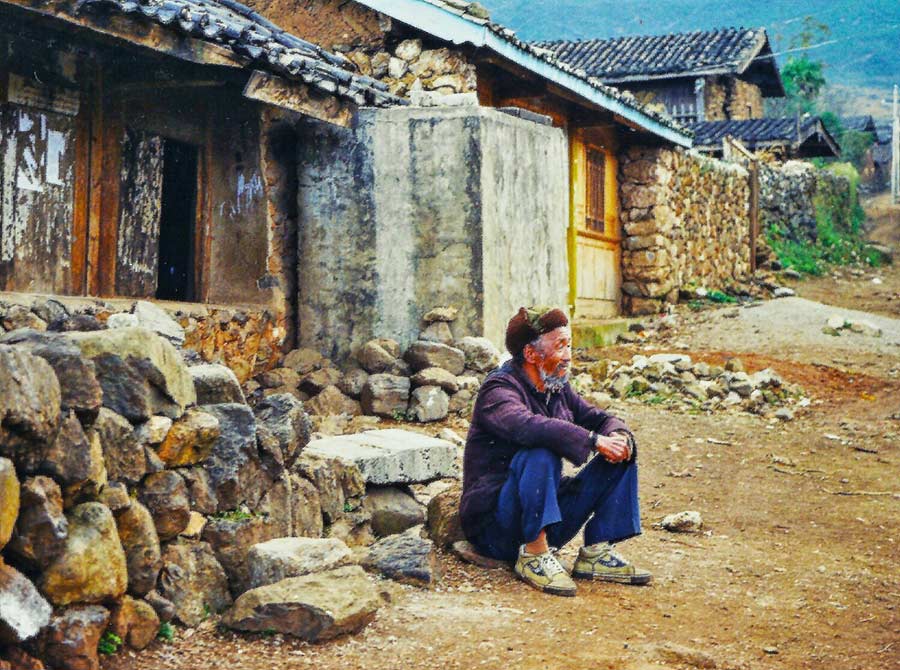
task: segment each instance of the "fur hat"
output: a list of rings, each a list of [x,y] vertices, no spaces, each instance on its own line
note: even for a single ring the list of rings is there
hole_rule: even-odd
[[[560,308],[535,306],[527,308],[522,306],[517,313],[508,323],[505,341],[507,350],[514,356],[518,355],[524,348],[528,344],[538,337],[555,329],[568,325],[568,317]]]

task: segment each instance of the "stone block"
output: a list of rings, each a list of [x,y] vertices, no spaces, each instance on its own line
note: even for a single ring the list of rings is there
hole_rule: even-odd
[[[420,386],[412,391],[408,415],[421,423],[443,420],[447,416],[449,409],[449,399],[447,393],[438,386]]]
[[[247,556],[250,589],[275,583],[285,579],[333,569],[348,563],[352,557],[352,552],[344,542],[334,538],[318,538],[284,537],[271,540],[252,546]]]
[[[368,484],[412,483],[429,481],[433,479],[458,476],[458,467],[456,463],[457,448],[451,443],[419,434],[398,429],[387,429],[312,441],[306,449],[309,454],[329,458],[335,458],[356,464]]]

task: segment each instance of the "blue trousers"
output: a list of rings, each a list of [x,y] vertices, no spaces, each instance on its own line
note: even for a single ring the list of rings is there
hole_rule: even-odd
[[[576,476],[562,478],[562,459],[547,448],[521,449],[511,461],[508,478],[500,491],[494,518],[472,541],[480,553],[500,560],[515,561],[520,546],[535,540],[545,528],[549,546],[561,547],[570,541],[586,523],[584,534],[586,546],[604,541],[612,543],[627,539],[641,533],[638,497],[636,454],[629,462],[613,464],[596,455]]]

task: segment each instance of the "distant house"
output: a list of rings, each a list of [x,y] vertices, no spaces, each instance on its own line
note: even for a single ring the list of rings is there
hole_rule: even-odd
[[[763,99],[773,97],[783,97],[785,93],[765,29],[724,28],[716,30],[649,36],[629,36],[607,39],[541,41],[532,43],[569,65],[606,84],[630,91],[642,102],[662,106],[670,116],[684,123],[707,121],[752,119],[764,116]]]
[[[819,117],[799,118],[767,118],[725,121],[700,122],[689,125],[694,134],[694,147],[701,152],[715,156],[721,156],[723,151],[723,140],[729,137],[739,140],[751,151],[765,151],[782,160],[815,157],[837,157],[840,153],[840,148]]]

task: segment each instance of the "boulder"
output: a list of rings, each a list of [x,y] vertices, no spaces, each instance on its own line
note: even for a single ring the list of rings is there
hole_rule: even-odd
[[[292,369],[300,375],[305,375],[322,366],[324,362],[324,357],[317,351],[307,348],[300,348],[292,351],[287,354],[283,361],[283,366]]]
[[[98,644],[109,620],[109,612],[98,604],[69,608],[52,617],[50,623],[42,632],[35,645],[39,656],[52,667],[58,670],[99,670]]]
[[[427,323],[442,322],[454,322],[458,314],[458,308],[452,307],[438,307],[431,310],[423,316],[423,321]]]
[[[446,548],[458,541],[466,539],[460,525],[459,508],[461,493],[461,488],[457,485],[433,497],[429,502],[427,510],[427,530],[429,535],[438,546]]]
[[[180,534],[181,537],[193,539],[198,539],[201,537],[207,523],[206,517],[199,513],[192,511],[190,514],[190,519],[188,524]]]
[[[449,394],[456,393],[459,389],[458,377],[441,368],[426,368],[416,373],[410,380],[413,387],[432,386],[437,386],[441,388]]]
[[[370,545],[377,541],[371,528],[371,514],[364,508],[358,508],[341,514],[326,530],[326,536],[340,540],[352,547],[362,547]]]
[[[323,532],[323,516],[319,492],[311,482],[298,475],[290,475],[292,492],[291,504],[292,508],[292,536],[316,538],[321,537]]]
[[[369,486],[367,490],[365,504],[371,515],[371,521],[372,529],[378,537],[385,537],[403,532],[410,528],[423,524],[425,520],[425,508],[420,504],[409,494],[395,487],[385,487]]]
[[[48,324],[59,319],[67,318],[70,314],[68,309],[61,301],[51,298],[44,300],[35,300],[32,304],[31,311],[41,319]]]
[[[272,630],[312,642],[330,639],[344,634],[355,633],[373,620],[380,603],[377,591],[358,566],[346,566],[329,571],[292,578],[251,590],[241,596],[223,618],[224,625],[236,630],[258,632]]]
[[[472,408],[476,396],[475,392],[468,390],[461,390],[449,397],[448,409],[448,413],[453,414],[461,414],[469,412]]]
[[[345,543],[333,538],[320,539],[314,538],[283,537],[252,546],[247,556],[249,571],[250,589],[275,583],[285,579],[328,570],[339,567],[351,561],[352,553]]]
[[[447,416],[449,409],[449,398],[446,392],[438,386],[422,386],[413,390],[409,407],[408,415],[420,422],[429,422],[442,420]]]
[[[154,332],[177,346],[182,346],[185,341],[185,332],[183,327],[171,317],[160,307],[150,302],[144,301],[138,301],[134,307],[133,314],[136,318],[138,326]]]
[[[38,331],[43,331],[47,329],[47,323],[35,314],[27,307],[20,305],[11,305],[0,318],[0,323],[6,331],[11,331],[28,328]]]
[[[59,382],[61,393],[61,407],[64,412],[72,410],[88,425],[92,422],[100,407],[103,399],[101,387],[95,375],[95,367],[93,361],[83,356],[79,348],[59,338],[34,343],[30,348],[31,353],[47,361],[53,369]]]
[[[100,503],[88,502],[75,507],[68,512],[68,535],[65,548],[56,560],[49,566],[41,577],[40,589],[54,605],[63,606],[74,603],[98,603],[117,598],[125,593],[128,581],[126,558],[120,542],[113,516],[109,509]]]
[[[19,647],[7,647],[4,651],[4,657],[0,665],[3,670],[46,670],[44,663]]]
[[[465,358],[465,367],[478,372],[488,372],[498,367],[500,363],[500,352],[489,339],[482,337],[470,337],[462,338],[456,341],[454,345],[456,348],[463,351]]]
[[[368,379],[369,375],[366,371],[360,368],[354,368],[344,373],[337,385],[338,389],[346,395],[356,400],[359,400],[364,386]]]
[[[285,387],[290,388],[297,389],[300,381],[300,375],[291,368],[274,368],[263,373],[255,377],[255,381],[264,389],[269,389]]]
[[[372,374],[364,385],[361,395],[361,404],[364,414],[374,415],[392,418],[399,414],[404,416],[408,408],[410,385],[410,380],[404,377],[387,374]]]
[[[306,406],[311,414],[319,416],[327,416],[342,415],[357,416],[363,413],[359,402],[343,394],[337,386],[328,386],[317,395],[307,402]]]
[[[64,515],[62,494],[58,484],[48,477],[38,476],[24,480],[20,492],[20,507],[13,537],[7,548],[8,552],[32,570],[44,569],[63,552],[68,532],[68,523]],[[0,535],[0,545],[4,538]]]
[[[419,339],[425,341],[436,342],[448,345],[452,344],[454,338],[448,323],[441,321],[437,321],[427,325],[425,329],[420,332]]]
[[[149,419],[152,413],[151,386],[139,369],[114,353],[103,353],[93,358],[96,375],[102,390],[102,402],[103,406],[124,417],[133,423],[140,423]]]
[[[142,600],[138,600],[126,595],[112,610],[109,625],[109,631],[117,636],[130,647],[137,650],[145,649],[156,637],[160,626],[160,620],[152,605]]]
[[[333,524],[344,512],[346,508],[359,508],[361,498],[365,493],[366,485],[362,474],[356,465],[333,456],[326,456],[304,453],[297,462],[295,468],[296,472],[313,484],[319,495],[321,513],[326,523]]]
[[[138,327],[139,323],[137,318],[134,314],[122,312],[110,315],[106,321],[107,328],[123,328]]]
[[[6,457],[12,460],[16,467],[27,473],[35,472],[45,457],[57,434],[61,418],[61,394],[59,384],[52,367],[44,360],[25,351],[13,347],[0,345],[0,457]]]
[[[76,332],[66,335],[67,340],[79,347],[83,355],[92,358],[107,353],[116,354],[142,371],[151,386],[152,414],[162,414],[174,419],[179,417],[186,407],[196,403],[196,395],[192,378],[182,357],[174,346],[151,331],[141,328],[123,328],[89,332]]]
[[[377,572],[387,578],[404,583],[417,586],[431,586],[440,578],[439,566],[433,541],[420,537],[419,528],[413,528],[406,532],[385,538],[373,544],[363,562],[365,569]]]
[[[85,434],[81,424],[74,412],[70,411],[66,417],[62,420],[59,431],[50,449],[46,453],[39,470],[50,475],[60,481],[65,487],[85,481],[91,473],[91,467],[90,442]]]
[[[128,579],[128,592],[139,597],[146,595],[154,588],[162,565],[159,537],[151,513],[143,504],[135,500],[127,509],[116,515],[116,524],[121,544],[125,554]]]
[[[335,368],[327,367],[309,373],[302,378],[299,385],[300,390],[306,393],[312,397],[319,393],[326,388],[330,386],[335,386],[340,383],[342,376],[341,372]]]
[[[8,459],[0,457],[0,550],[8,543],[13,534],[20,508],[20,486],[13,463]]]
[[[161,416],[152,416],[148,421],[135,427],[135,437],[143,446],[155,446],[161,444],[165,439],[173,425],[173,421],[167,417]]]
[[[165,541],[173,538],[183,531],[190,519],[190,504],[188,491],[184,480],[176,471],[165,470],[145,477],[140,488],[139,497],[150,513],[160,540]]]
[[[285,467],[290,468],[296,460],[309,441],[312,428],[311,422],[304,408],[303,403],[290,394],[276,394],[268,397],[259,402],[254,409],[257,424],[266,427],[276,439],[278,445],[282,452]]]
[[[143,600],[152,607],[160,621],[168,623],[176,617],[176,608],[174,604],[156,591],[152,591],[144,596]]]
[[[271,534],[275,537],[291,537],[293,528],[293,507],[292,503],[293,485],[290,475],[287,471],[283,471],[278,477],[260,501],[254,513],[264,516],[271,527]]]
[[[0,645],[20,643],[35,636],[49,622],[52,612],[52,607],[37,590],[30,580],[13,568],[6,565],[0,559]]]
[[[115,517],[129,509],[132,503],[132,499],[125,484],[120,482],[107,483],[102,489],[97,500],[108,507]]]
[[[74,314],[67,318],[61,318],[57,319],[49,325],[48,330],[55,332],[83,332],[104,330],[108,327],[93,315],[87,314]]]
[[[157,449],[157,454],[167,466],[171,468],[199,464],[209,456],[216,441],[220,435],[219,421],[216,417],[197,408],[192,408],[187,410],[183,416],[173,423],[164,440]]]
[[[404,357],[414,371],[419,371],[426,368],[433,367],[442,368],[455,375],[461,375],[465,368],[465,354],[459,349],[435,342],[420,341],[411,344]]]
[[[127,419],[104,407],[100,410],[94,424],[94,430],[99,438],[103,451],[103,456],[108,478],[112,481],[122,481],[132,484],[137,483],[147,471],[146,460],[143,447],[138,441],[131,425]]]
[[[364,370],[370,374],[377,374],[389,372],[395,368],[400,352],[399,346],[394,340],[378,339],[367,342],[357,351],[357,359]]]
[[[237,377],[231,369],[226,366],[218,364],[205,364],[190,367],[189,372],[193,380],[198,404],[212,404],[235,403],[245,404],[246,400]]]
[[[239,404],[202,405],[201,409],[218,419],[220,426],[220,435],[214,444],[211,454],[204,463],[209,475],[210,482],[217,499],[217,511],[223,512],[236,509],[243,503],[254,507],[271,484],[271,480],[265,472],[257,449],[256,420],[250,408]]]
[[[188,489],[191,509],[205,515],[215,514],[218,508],[218,500],[212,486],[209,474],[203,466],[197,466],[190,468],[181,468],[180,473],[184,479]]]
[[[86,454],[79,448],[79,457],[84,459],[78,462],[79,471],[82,466],[86,466],[87,476],[67,486],[64,491],[64,507],[67,509],[77,502],[83,500],[89,500],[97,497],[108,481],[108,477],[103,454],[103,450],[100,437],[96,431],[92,429],[85,435],[88,445]],[[74,458],[71,453],[67,455],[67,460]],[[74,474],[74,470],[68,473]]]
[[[179,538],[166,546],[163,556],[163,567],[158,580],[158,590],[161,597],[173,604],[175,612],[174,618],[187,626],[197,626],[211,613],[221,612],[232,603],[226,575],[210,546],[205,542],[198,542]]]
[[[230,591],[235,597],[248,589],[250,585],[249,568],[246,559],[251,547],[277,537],[279,532],[275,525],[262,516],[251,516],[247,518],[210,518],[204,530],[202,537],[211,547],[227,576]]]
[[[354,464],[369,484],[386,484],[423,482],[445,477],[458,476],[458,467],[456,461],[457,449],[453,444],[418,433],[396,429],[365,431],[359,434],[313,440],[307,447],[306,454],[341,460]]]

